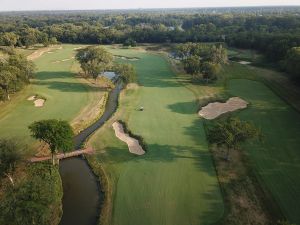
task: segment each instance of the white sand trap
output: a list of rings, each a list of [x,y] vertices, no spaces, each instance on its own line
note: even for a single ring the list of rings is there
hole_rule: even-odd
[[[36,96],[31,96],[27,98],[28,101],[32,101],[36,99]]]
[[[201,109],[198,114],[202,117],[206,119],[211,120],[216,118],[225,113],[235,111],[239,109],[243,109],[247,107],[248,104],[249,103],[238,97],[232,97],[225,103],[216,102],[214,103],[210,103],[206,106]]]
[[[138,58],[128,58],[129,61],[138,61],[140,59]]]
[[[248,61],[239,61],[238,63],[242,64],[243,65],[248,65],[252,63]]]
[[[118,122],[114,122],[112,125],[115,132],[116,137],[127,144],[130,152],[137,155],[142,155],[146,153],[140,145],[138,141],[139,140],[134,139],[124,132],[124,129],[122,124]]]
[[[43,99],[38,99],[34,101],[35,108],[36,107],[43,107],[45,102],[45,100]]]

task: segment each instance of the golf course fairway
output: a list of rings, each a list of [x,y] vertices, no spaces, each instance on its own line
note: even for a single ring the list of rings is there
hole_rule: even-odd
[[[251,167],[255,169],[261,182],[272,194],[286,217],[293,223],[300,224],[300,216],[299,212],[300,208],[300,156],[299,152],[300,140],[300,114],[277,96],[268,88],[263,83],[259,82],[241,79],[234,79],[229,82],[229,91],[232,95],[241,97],[250,103],[250,108],[237,113],[241,119],[254,122],[256,126],[260,128],[263,135],[263,139],[261,143],[257,143],[247,144],[245,147],[251,160]]]
[[[28,144],[30,144],[34,141],[30,136],[28,128],[28,125],[35,121],[46,119],[60,119],[70,121],[79,114],[82,109],[93,99],[93,90],[87,85],[80,82],[71,71],[72,67],[76,60],[72,58],[75,54],[74,48],[79,47],[75,45],[63,45],[57,49],[44,54],[34,61],[37,68],[37,72],[31,84],[19,93],[18,99],[13,99],[11,103],[0,110],[0,138],[18,138]],[[46,99],[44,106],[39,108],[35,107],[32,101],[28,101],[27,98],[34,95],[38,95]]]
[[[104,170],[108,179],[108,187],[107,196],[111,192],[111,202],[104,206],[102,215],[104,224],[125,225],[180,225],[187,224],[191,225],[208,224],[216,222],[222,217],[224,209],[223,202],[215,170],[206,140],[202,122],[197,115],[197,105],[194,94],[176,81],[176,77],[166,61],[161,56],[136,50],[110,49],[114,54],[141,58],[137,61],[131,62],[137,69],[139,87],[125,90],[121,94],[118,112],[105,126],[93,135],[89,142],[97,150],[96,161],[100,163]],[[126,144],[117,139],[111,126],[112,122],[119,119],[124,120],[133,133],[143,137],[147,147],[145,156],[137,156],[130,154]],[[143,111],[136,110],[142,106],[146,109]]]

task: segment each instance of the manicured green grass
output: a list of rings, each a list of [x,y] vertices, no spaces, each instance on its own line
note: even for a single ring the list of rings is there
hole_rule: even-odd
[[[134,133],[143,137],[147,146],[147,153],[143,156],[138,157],[130,154],[126,145],[118,140],[114,135],[110,122],[93,136],[90,142],[98,151],[97,158],[105,170],[109,178],[110,186],[113,192],[113,201],[112,220],[110,224],[127,225],[170,224],[174,225],[191,224],[210,224],[219,220],[223,214],[223,202],[211,157],[209,153],[202,122],[198,117],[196,113],[198,105],[194,94],[179,83],[165,60],[160,56],[133,50],[111,50],[119,55],[135,56],[141,58],[139,61],[131,62],[136,66],[141,87],[136,90],[128,90],[121,95],[120,108],[114,119],[121,119],[126,121],[130,130]],[[142,105],[146,110],[142,112],[135,110]]]
[[[254,143],[246,145],[247,153],[251,159],[251,163],[265,187],[270,191],[289,220],[297,224],[300,224],[300,158],[299,145],[300,147],[300,114],[284,102],[262,83],[248,80],[239,79],[235,80],[231,80],[228,85],[229,91],[232,95],[239,96],[251,103],[249,109],[239,112],[238,116],[245,120],[252,121],[261,129],[264,136],[262,143]]]
[[[31,144],[33,140],[30,136],[27,126],[34,121],[44,119],[56,118],[71,121],[90,100],[90,96],[93,91],[87,84],[83,84],[75,78],[73,73],[70,72],[73,64],[75,63],[73,59],[64,62],[54,63],[56,60],[70,59],[75,53],[73,49],[79,46],[73,45],[63,45],[62,49],[56,50],[52,53],[46,53],[35,61],[37,68],[36,78],[32,80],[32,84],[25,88],[25,90],[21,91],[22,96],[19,96],[8,103],[3,104],[0,110],[0,138],[7,137],[12,138],[16,137],[28,144]],[[35,108],[32,101],[28,101],[27,98],[36,94],[47,99],[43,108]]]

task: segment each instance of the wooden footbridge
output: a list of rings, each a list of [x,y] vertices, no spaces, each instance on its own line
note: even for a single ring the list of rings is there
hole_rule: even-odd
[[[95,153],[94,149],[91,147],[89,147],[85,149],[76,150],[71,152],[65,153],[56,154],[55,157],[55,159],[62,159],[74,157],[87,154],[90,155]],[[34,157],[29,159],[29,161],[33,163],[36,162],[40,162],[50,160],[53,158],[50,156],[46,156],[44,157]]]

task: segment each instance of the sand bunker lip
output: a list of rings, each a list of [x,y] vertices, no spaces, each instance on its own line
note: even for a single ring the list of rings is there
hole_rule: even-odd
[[[237,63],[244,65],[248,65],[252,63],[248,61],[247,61],[240,61]]]
[[[34,95],[27,98],[28,101],[32,101],[36,99],[36,96]]]
[[[34,102],[35,107],[43,107],[45,102],[45,100],[43,99],[36,99]]]
[[[210,103],[201,109],[198,114],[199,114],[199,116],[204,118],[210,120],[214,119],[225,113],[230,112],[237,111],[235,110],[247,108],[248,102],[238,97],[232,97],[224,103],[217,102],[213,103]]]
[[[137,155],[144,155],[145,153],[145,152],[139,143],[139,141],[131,137],[127,134],[124,131],[124,129],[122,124],[118,122],[114,122],[112,125],[113,128],[115,132],[116,137],[127,144],[128,146],[129,152],[130,152]]]

